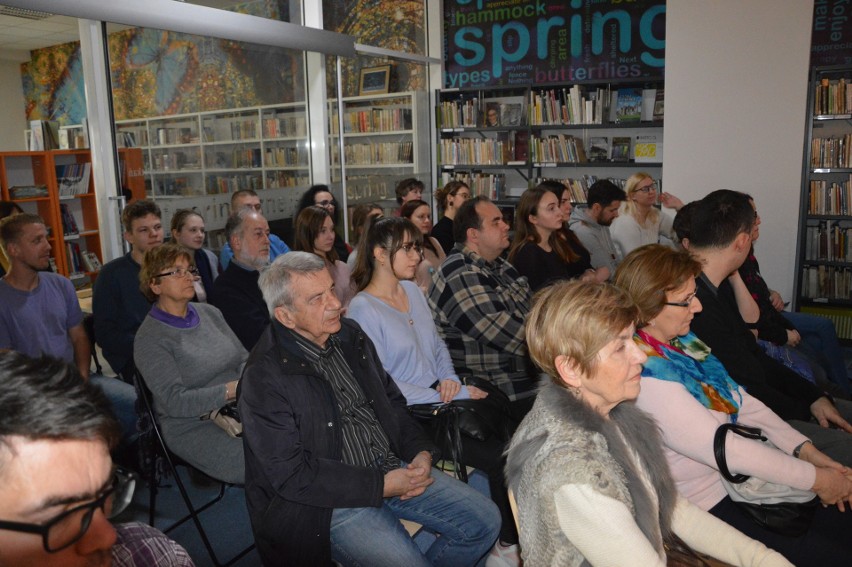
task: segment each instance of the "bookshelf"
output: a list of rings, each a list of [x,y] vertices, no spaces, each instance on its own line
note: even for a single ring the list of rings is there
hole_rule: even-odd
[[[329,101],[329,119],[330,151],[332,182],[343,183],[349,207],[362,203],[377,202],[389,213],[396,208],[395,189],[397,182],[406,178],[416,177],[425,183],[427,190],[431,187],[430,163],[429,130],[428,93],[421,91],[406,92],[342,98],[343,146],[345,179],[342,179],[339,143],[340,137],[336,100]]]
[[[801,199],[796,307],[803,311],[817,313],[828,316],[834,320],[841,338],[852,340],[852,90],[848,86],[852,79],[852,67],[848,66],[815,67],[811,72],[808,102],[808,115],[804,154]]]
[[[585,204],[587,188],[598,178],[608,178],[621,183],[635,171],[647,171],[660,181],[662,170],[663,126],[663,80],[659,79],[639,82],[590,82],[571,84],[497,87],[484,89],[445,89],[437,92],[438,174],[441,185],[453,179],[465,181],[476,195],[484,194],[499,202],[510,202],[517,199],[526,189],[544,179],[557,179],[570,188],[577,204]]]
[[[35,152],[0,152],[0,187],[3,199],[15,201],[24,211],[42,216],[48,229],[52,263],[56,271],[70,278],[78,287],[93,280],[96,276],[103,258],[95,192],[91,174],[91,155],[88,150],[55,150]],[[135,197],[144,196],[144,183],[142,175],[142,155],[139,149],[120,149],[119,156],[123,186],[128,188]]]

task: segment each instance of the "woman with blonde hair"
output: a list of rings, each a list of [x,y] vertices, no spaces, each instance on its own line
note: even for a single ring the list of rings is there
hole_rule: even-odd
[[[346,263],[341,262],[334,246],[336,236],[332,214],[327,209],[317,206],[309,206],[301,211],[296,219],[294,230],[294,241],[293,250],[310,252],[324,259],[335,286],[335,294],[341,303],[343,310],[347,307],[355,293],[351,278],[351,271]]]
[[[442,187],[436,190],[435,197],[439,207],[443,212],[442,218],[432,227],[431,236],[437,240],[445,253],[449,254],[455,244],[453,233],[453,220],[459,207],[472,196],[470,188],[462,181],[454,180],[448,182]]]
[[[658,194],[658,185],[649,173],[639,172],[628,177],[625,186],[626,199],[622,205],[618,217],[613,221],[610,229],[613,240],[621,251],[623,257],[642,245],[661,243],[673,245],[677,240],[672,228],[673,216],[655,208],[658,201],[663,207],[677,211],[683,206],[682,201],[675,196],[665,192]]]
[[[619,565],[664,566],[676,549],[689,556],[692,549],[734,565],[791,565],[782,557],[678,496],[661,448],[659,431],[652,418],[630,403],[639,395],[641,369],[646,357],[633,341],[634,325],[638,312],[627,294],[608,284],[593,284],[573,281],[556,283],[537,294],[526,324],[526,339],[531,358],[550,377],[512,439],[507,454],[506,479],[517,501],[521,553],[526,565]]]
[[[553,192],[540,185],[524,192],[516,209],[514,239],[508,254],[508,260],[518,271],[522,275],[527,277],[531,290],[534,292],[549,284],[561,280],[578,278],[584,281],[596,281],[596,274],[590,263],[588,253],[582,255],[584,248],[575,247],[562,234],[564,219],[559,200]]]
[[[731,378],[723,364],[690,329],[693,317],[703,309],[696,295],[696,278],[703,266],[685,251],[677,251],[662,245],[649,245],[637,249],[623,260],[616,271],[615,284],[629,295],[638,308],[636,343],[648,358],[643,370],[637,407],[649,413],[659,425],[667,459],[679,493],[697,506],[778,551],[798,566],[846,565],[852,555],[852,515],[839,513],[852,498],[852,470],[834,461]],[[714,438],[720,425],[732,423],[759,428],[772,445],[729,433],[724,440],[726,465],[732,474],[742,474],[802,491],[813,491],[826,506],[837,504],[839,509],[815,506],[813,518],[804,534],[797,536],[781,535],[753,521],[732,501],[725,488],[716,458]]]

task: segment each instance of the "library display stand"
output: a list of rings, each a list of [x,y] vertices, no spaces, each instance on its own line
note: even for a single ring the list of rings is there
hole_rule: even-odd
[[[852,87],[852,67],[848,66],[815,67],[811,73],[803,170],[799,240],[796,306],[802,311],[825,315],[834,320],[840,338],[852,340],[852,242]]]
[[[474,195],[485,195],[498,202],[512,203],[528,188],[545,179],[559,180],[572,190],[575,204],[585,204],[588,187],[599,178],[608,178],[621,183],[635,171],[647,171],[661,182],[663,139],[663,79],[644,79],[639,81],[499,87],[483,89],[446,89],[437,92],[438,107],[436,112],[439,156],[438,175],[441,185],[455,178],[466,182]]]
[[[51,269],[70,278],[78,287],[93,280],[103,263],[103,258],[95,192],[91,172],[91,156],[89,150],[55,150],[35,152],[0,152],[0,184],[3,199],[15,202],[26,212],[40,215],[46,223],[51,247]],[[119,149],[119,156],[123,187],[128,188],[135,198],[144,197],[144,183],[142,175],[142,155],[139,149]]]

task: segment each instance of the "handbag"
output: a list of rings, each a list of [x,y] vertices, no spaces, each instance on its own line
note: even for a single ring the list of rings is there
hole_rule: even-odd
[[[242,426],[240,417],[237,406],[236,401],[232,401],[221,407],[212,411],[208,414],[202,415],[201,420],[209,420],[224,430],[230,436],[236,438],[242,437]]]
[[[815,377],[810,363],[798,352],[794,349],[783,346],[776,345],[768,341],[758,340],[757,343],[767,355],[810,382],[815,384]]]
[[[726,423],[719,426],[714,437],[714,454],[718,470],[723,478],[722,482],[729,496],[745,515],[753,521],[766,529],[784,536],[794,537],[803,535],[809,528],[819,501],[813,492],[798,489],[741,474],[732,475],[726,463],[725,448],[726,433],[729,431],[747,438],[761,441],[774,447],[762,433],[760,429],[739,424]]]

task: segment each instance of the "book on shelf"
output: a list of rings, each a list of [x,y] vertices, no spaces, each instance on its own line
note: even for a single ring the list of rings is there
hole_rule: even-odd
[[[79,234],[79,230],[76,221],[67,204],[61,203],[60,206],[60,213],[63,230],[63,234],[66,236]]]
[[[839,115],[852,113],[852,89],[848,89],[848,81],[844,77],[834,81],[824,77],[815,87],[814,110],[814,115]]]
[[[523,124],[523,104],[519,102],[500,103],[500,120],[503,126],[518,126]]]
[[[610,151],[609,139],[606,137],[591,137],[589,141],[589,148],[587,154],[589,161],[594,162],[609,161]]]
[[[47,197],[49,194],[47,186],[42,184],[37,184],[33,185],[18,185],[10,187],[9,190],[10,198],[16,200]]]
[[[58,189],[60,197],[67,196],[80,195],[88,193],[91,170],[91,163],[86,162],[84,163],[76,163],[56,166],[56,173]]]
[[[620,136],[618,137],[613,137],[611,147],[611,161],[620,162],[629,161],[630,155],[631,137]]]
[[[463,127],[472,127],[481,126],[484,122],[484,118],[480,117],[481,112],[479,100],[476,96],[471,98],[463,98],[456,100],[440,102],[436,114],[439,128],[448,129]]]
[[[637,135],[635,139],[634,150],[634,158],[636,163],[661,162],[663,153],[663,145],[661,137],[657,135]]]
[[[642,89],[620,89],[616,92],[615,99],[614,122],[621,123],[637,122],[641,120],[642,102]]]
[[[601,88],[587,91],[579,85],[574,85],[569,88],[558,88],[534,90],[530,91],[528,112],[530,123],[534,125],[545,125],[598,124],[602,123],[607,111],[609,100],[609,91]]]
[[[656,89],[655,98],[655,102],[653,112],[653,121],[662,121],[664,118],[664,89],[660,88],[661,89]]]
[[[39,151],[50,150],[59,148],[59,127],[57,122],[44,120],[30,120],[30,126],[31,134],[29,151]]]
[[[86,250],[81,252],[80,257],[81,262],[83,266],[87,272],[98,272],[102,267],[100,262],[98,258],[94,252]]]

